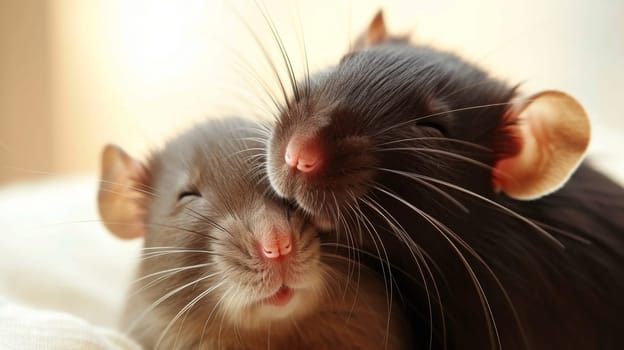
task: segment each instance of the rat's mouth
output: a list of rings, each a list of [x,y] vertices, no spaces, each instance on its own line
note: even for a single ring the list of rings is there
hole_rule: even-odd
[[[291,300],[294,294],[294,290],[286,285],[282,285],[278,291],[273,295],[265,299],[265,303],[270,305],[277,306],[284,306],[288,304]]]

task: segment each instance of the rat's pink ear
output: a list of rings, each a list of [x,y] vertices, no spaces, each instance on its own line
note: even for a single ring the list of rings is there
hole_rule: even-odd
[[[510,115],[512,123],[511,132],[518,144],[519,151],[515,155],[499,160],[495,167],[494,182],[495,188],[516,199],[530,200],[546,195],[560,188],[569,178],[581,162],[589,144],[590,136],[590,125],[588,117],[582,106],[572,97],[563,92],[555,91],[544,91],[518,103],[511,110]]]
[[[387,40],[388,36],[382,10],[379,10],[376,14],[371,22],[368,27],[366,31],[359,36],[354,45],[353,51],[361,50],[374,45],[379,44]]]
[[[143,236],[146,232],[145,224],[147,208],[151,193],[148,189],[149,176],[146,168],[138,161],[132,158],[119,147],[112,145],[107,145],[104,149],[102,155],[102,164],[100,184],[98,195],[98,204],[99,212],[105,226],[117,237],[127,239]]]

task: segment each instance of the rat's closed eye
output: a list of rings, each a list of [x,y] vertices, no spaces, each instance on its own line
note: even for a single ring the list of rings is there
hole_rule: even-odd
[[[425,128],[429,128],[431,132],[438,133],[445,135],[446,128],[444,124],[440,122],[435,122],[429,121],[427,122],[422,122],[418,124],[421,127]]]
[[[178,201],[200,197],[202,197],[202,195],[198,190],[190,189],[189,189],[181,191],[178,195]]]

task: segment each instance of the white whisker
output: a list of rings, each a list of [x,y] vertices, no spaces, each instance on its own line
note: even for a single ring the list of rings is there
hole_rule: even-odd
[[[466,269],[477,290],[479,298],[481,302],[488,320],[488,328],[491,336],[495,337],[496,342],[498,345],[498,349],[502,349],[500,338],[500,336],[492,310],[484,290],[476,274],[463,254],[450,237],[449,239],[450,230],[436,219],[413,205],[402,198],[380,187],[376,187],[377,190],[395,199],[408,207],[420,215],[436,229],[447,242],[456,254]],[[494,347],[494,340],[492,337],[492,347]]]
[[[219,283],[212,286],[204,291],[198,295],[183,307],[173,318],[167,325],[163,331],[158,339],[154,348],[155,350],[159,348],[160,343],[164,340],[164,338],[172,326],[179,318],[193,307],[200,300],[220,287],[226,282],[223,281]],[[180,333],[179,331],[174,342],[174,348]],[[183,320],[181,326],[186,318],[186,317],[186,315]]]
[[[128,328],[126,332],[131,333],[143,318],[157,307],[163,302],[168,299],[172,296],[186,288],[192,285],[213,277],[218,275],[221,273],[217,272],[201,277],[183,285],[167,293],[161,297],[144,310],[137,318],[135,318]]]
[[[474,192],[453,184],[427,176],[400,171],[389,169],[379,168],[381,170],[397,174],[411,178],[418,178],[427,181],[433,182],[462,192],[479,199],[500,209],[518,219],[526,223],[557,245],[560,249],[565,249],[565,246],[558,240],[556,238],[529,219],[506,207],[494,201]]]

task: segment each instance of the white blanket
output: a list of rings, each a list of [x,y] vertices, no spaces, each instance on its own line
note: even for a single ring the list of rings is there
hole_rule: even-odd
[[[121,241],[111,236],[100,224],[95,205],[97,179],[91,175],[87,177],[53,178],[45,182],[15,185],[0,190],[0,350],[132,349],[138,349],[137,345],[114,330],[121,312],[127,287],[131,281],[142,241]]]
[[[126,337],[111,329],[94,326],[75,316],[66,313],[31,309],[15,304],[0,300],[0,350],[24,350],[29,349],[52,350],[141,350],[138,345]]]

